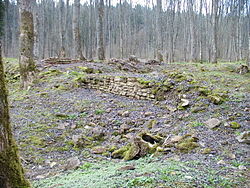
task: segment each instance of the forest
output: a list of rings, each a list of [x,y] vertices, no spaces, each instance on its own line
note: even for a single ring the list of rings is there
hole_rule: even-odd
[[[250,188],[249,172],[250,162],[249,154],[250,129],[250,0],[0,0],[0,188],[83,188],[209,188]]]

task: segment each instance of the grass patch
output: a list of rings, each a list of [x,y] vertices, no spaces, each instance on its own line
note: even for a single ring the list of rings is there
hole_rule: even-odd
[[[41,187],[46,188],[60,185],[60,188],[66,188],[70,187],[79,188],[83,185],[86,187],[111,188],[130,187],[174,187],[178,188],[185,187],[235,187],[241,183],[244,184],[244,181],[237,179],[237,177],[226,177],[219,175],[223,170],[217,171],[210,168],[204,164],[199,162],[197,163],[193,161],[187,162],[182,162],[171,160],[160,160],[148,156],[135,161],[120,161],[119,163],[112,161],[101,161],[97,163],[84,163],[78,170],[70,171],[66,174],[64,174],[38,181],[33,182],[33,186],[36,188]],[[135,170],[120,170],[120,168],[128,165],[135,165]]]

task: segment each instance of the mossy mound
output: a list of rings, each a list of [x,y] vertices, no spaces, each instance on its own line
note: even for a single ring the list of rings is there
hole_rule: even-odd
[[[112,157],[115,158],[123,158],[121,159],[128,161],[126,160],[138,159],[148,154],[152,154],[156,152],[159,145],[160,139],[161,138],[157,136],[153,136],[147,133],[139,133],[133,140],[133,141],[125,146],[121,147],[120,149],[116,150],[112,153]]]
[[[181,152],[187,153],[198,147],[199,147],[199,146],[198,142],[197,144],[198,138],[194,137],[190,135],[185,135],[176,145],[175,147]]]

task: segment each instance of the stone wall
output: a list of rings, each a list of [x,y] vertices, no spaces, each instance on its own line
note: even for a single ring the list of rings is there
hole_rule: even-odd
[[[100,90],[104,92],[111,93],[127,97],[139,99],[154,100],[156,99],[156,85],[157,85],[155,81],[147,81],[142,79],[142,78],[133,77],[129,77],[107,76],[97,76],[89,75],[80,81],[82,86],[87,88]]]

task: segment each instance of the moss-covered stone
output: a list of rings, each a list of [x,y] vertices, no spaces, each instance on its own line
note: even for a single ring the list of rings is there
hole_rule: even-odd
[[[224,101],[225,100],[221,97],[216,95],[209,95],[208,98],[212,103],[218,105],[223,103]]]
[[[198,91],[201,95],[206,96],[210,95],[212,93],[211,89],[210,89],[206,87],[200,87],[199,86]]]
[[[190,135],[185,135],[176,145],[175,147],[182,152],[187,153],[198,147],[199,147],[199,146],[198,142],[197,144],[198,138],[194,137]]]
[[[200,152],[203,154],[210,154],[212,151],[212,149],[210,148],[205,148]]]
[[[157,124],[157,120],[153,119],[151,121],[150,119],[147,125],[148,128],[150,129],[155,128],[153,127]]]
[[[230,127],[234,129],[238,129],[242,127],[241,126],[239,123],[235,122],[230,122]]]

